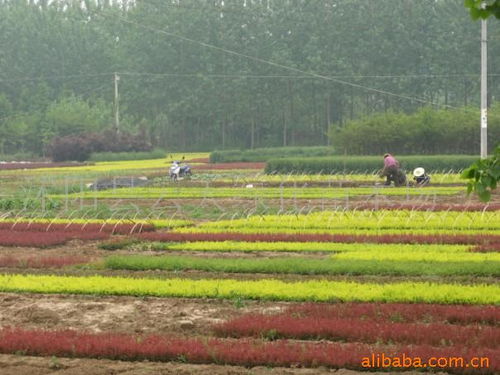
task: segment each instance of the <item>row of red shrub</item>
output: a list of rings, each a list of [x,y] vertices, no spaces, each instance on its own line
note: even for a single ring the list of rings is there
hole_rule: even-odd
[[[281,233],[271,234],[221,233],[140,233],[137,238],[150,241],[171,242],[204,241],[236,241],[259,242],[329,242],[352,243],[396,243],[419,244],[500,244],[500,235],[486,234],[437,234],[427,235],[405,234],[362,235],[358,234],[285,234]]]
[[[76,239],[83,240],[101,240],[109,238],[110,233],[100,232],[33,232],[6,230],[0,230],[0,246],[12,246],[35,247],[46,247],[64,244],[65,243],[70,240]]]
[[[94,163],[85,163],[65,162],[67,163],[61,162],[57,163],[51,162],[52,163],[42,162],[30,162],[26,163],[14,162],[8,163],[0,163],[0,170],[6,170],[27,169],[50,168],[65,167],[69,167],[87,165],[91,165]]]
[[[482,368],[447,367],[441,369],[457,373],[492,374],[500,369],[498,361],[500,350],[477,347],[468,349],[462,346],[441,348],[429,346],[373,346],[357,343],[346,344],[322,342],[317,343],[292,342],[283,340],[272,342],[265,342],[254,340],[211,339],[201,338],[169,338],[153,335],[142,337],[124,334],[98,334],[80,333],[73,331],[51,331],[15,329],[6,328],[0,331],[0,353],[16,353],[21,352],[26,355],[105,358],[119,360],[141,360],[164,361],[180,360],[192,363],[211,363],[250,366],[273,366],[314,367],[325,366],[335,368],[366,369],[366,359],[378,356],[382,353],[387,357],[405,356],[411,358],[419,357],[423,361],[427,361],[432,357],[455,358],[460,355],[466,361],[479,357],[488,358],[488,363],[484,363]]]
[[[86,263],[90,260],[88,257],[78,256],[42,256],[20,257],[16,257],[9,255],[0,257],[0,267],[30,268],[61,268],[67,266],[78,264]]]
[[[488,244],[478,245],[471,248],[470,251],[475,252],[483,252],[481,253],[490,252],[500,252],[500,243],[490,243],[492,244]]]
[[[221,163],[211,164],[197,165],[191,166],[195,170],[222,170],[245,169],[263,169],[267,163],[261,162],[235,162],[233,163]]]
[[[210,161],[210,159],[208,158],[195,158],[184,161],[187,163],[209,163]]]
[[[438,323],[402,323],[367,321],[353,318],[317,317],[300,317],[285,315],[248,314],[214,326],[215,332],[220,336],[240,338],[245,337],[264,337],[270,339],[282,338],[308,340],[325,340],[371,343],[385,343],[410,344],[440,346],[456,346],[497,348],[500,343],[500,328],[476,325],[470,326],[463,326]]]
[[[382,322],[400,322],[413,323],[417,322],[432,323],[465,324],[477,324],[498,325],[500,318],[500,306],[486,305],[475,306],[473,305],[449,305],[433,304],[411,303],[373,303],[347,302],[334,304],[316,303],[293,304],[281,313],[281,315],[299,317],[330,318],[354,318]]]
[[[0,230],[8,230],[36,232],[103,232],[117,234],[128,234],[145,232],[150,231],[154,231],[154,226],[150,224],[126,223],[77,223],[43,223],[21,221],[17,222],[0,222]]]

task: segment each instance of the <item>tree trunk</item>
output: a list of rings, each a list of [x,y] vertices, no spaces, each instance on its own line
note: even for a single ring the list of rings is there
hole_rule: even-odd
[[[286,112],[283,108],[282,114],[283,126],[283,147],[286,147],[287,145],[287,125],[286,116]]]
[[[295,133],[294,131],[295,127],[293,126],[294,122],[294,103],[292,89],[292,83],[289,79],[288,82],[288,86],[289,106],[289,114],[290,124],[292,127],[291,132],[292,136],[291,143],[293,145],[295,145]]]
[[[251,127],[251,131],[250,148],[253,149],[254,149],[255,145],[255,127],[256,125],[255,116],[252,116]]]

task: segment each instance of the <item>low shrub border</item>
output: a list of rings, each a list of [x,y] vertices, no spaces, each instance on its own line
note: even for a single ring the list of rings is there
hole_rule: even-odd
[[[0,230],[10,230],[18,232],[74,232],[72,233],[81,232],[101,232],[117,234],[130,234],[156,230],[154,226],[150,224],[140,223],[116,223],[112,224],[104,223],[73,223],[69,222],[64,224],[62,223],[50,223],[34,222],[18,221],[16,222],[0,222]]]
[[[388,244],[380,243],[347,243],[325,242],[256,242],[234,241],[191,241],[189,242],[155,242],[142,247],[148,249],[174,251],[185,251],[244,252],[257,252],[261,251],[276,252],[314,252],[335,253],[376,251],[391,252],[438,252],[442,254],[466,253],[471,247],[467,245],[418,244],[408,244],[392,243]],[[117,247],[110,247],[111,250],[119,248],[120,243],[116,241]],[[131,239],[123,243],[124,246],[131,244]]]
[[[500,276],[500,261],[488,261],[487,255],[480,260],[467,261],[467,258],[482,254],[460,253],[448,253],[450,261],[414,260],[403,260],[379,259],[375,256],[371,259],[355,259],[356,252],[344,254],[347,255],[353,254],[353,259],[315,259],[299,257],[252,259],[173,256],[146,256],[142,255],[124,256],[114,256],[106,258],[104,262],[104,268],[118,270],[156,270],[179,271],[197,270],[211,272],[285,274],[332,275],[346,274],[353,275],[434,276],[448,276],[463,275],[486,276]],[[429,259],[443,255],[435,252],[427,255]],[[416,255],[412,253],[407,255]]]
[[[500,351],[491,349],[478,347],[473,348],[455,347],[438,348],[429,346],[373,346],[357,343],[344,344],[334,343],[307,343],[282,340],[271,342],[244,339],[236,340],[228,339],[165,337],[153,335],[139,337],[134,335],[111,333],[90,334],[68,330],[59,331],[28,330],[17,328],[5,328],[0,331],[0,353],[21,353],[28,355],[86,358],[104,358],[116,360],[139,361],[143,360],[158,361],[182,361],[192,363],[213,363],[230,365],[251,366],[317,367],[324,366],[332,368],[367,369],[365,359],[383,353],[387,356],[419,358],[426,363],[432,357],[455,358],[459,356],[470,363],[471,359],[478,357],[489,358],[482,368],[474,370],[483,374],[493,374],[500,369],[498,362]],[[467,373],[465,366],[459,367],[450,364],[439,368],[454,373]],[[409,369],[402,366],[391,368],[399,371]],[[379,363],[375,368],[382,368]]]
[[[172,232],[166,233],[150,232],[136,235],[136,238],[148,241],[171,242],[204,241],[235,241],[258,242],[326,242],[351,243],[385,243],[389,244],[393,243],[416,244],[468,244],[472,245],[483,244],[500,244],[500,235],[490,234],[441,234],[425,235],[403,234],[364,235],[350,234],[294,234],[278,233],[274,234],[266,233],[240,233],[236,232],[224,233],[184,233]]]
[[[328,302],[335,301],[385,302],[415,302],[454,304],[500,304],[500,286],[483,284],[475,285],[449,284],[425,282],[367,283],[340,281],[314,280],[299,282],[287,282],[271,279],[245,281],[226,279],[147,279],[95,276],[81,277],[34,275],[0,275],[0,291],[7,292],[51,293],[98,295],[120,295],[197,298],[237,298],[263,300],[304,301]]]
[[[288,316],[328,318],[351,318],[355,317],[360,319],[387,322],[391,321],[413,323],[417,322],[459,324],[476,324],[497,325],[500,318],[500,306],[484,305],[480,306],[464,305],[423,304],[409,303],[356,303],[348,302],[344,303],[327,304],[325,303],[315,303],[293,304],[280,314]]]
[[[0,230],[0,246],[9,246],[32,247],[40,248],[64,244],[68,241],[77,239],[80,240],[101,240],[108,239],[111,233],[103,232],[37,232],[33,232],[6,230]]]
[[[367,321],[353,318],[320,317],[314,316],[302,317],[280,314],[276,315],[254,314],[248,314],[214,326],[214,331],[220,336],[237,338],[248,337],[275,339],[325,340],[371,343],[390,343],[441,346],[456,346],[497,348],[500,343],[500,328],[495,327],[469,326],[464,326],[436,323],[406,323]]]
[[[0,267],[17,268],[60,268],[73,265],[90,262],[90,258],[82,256],[39,256],[19,257],[15,257],[11,255],[0,256]]]

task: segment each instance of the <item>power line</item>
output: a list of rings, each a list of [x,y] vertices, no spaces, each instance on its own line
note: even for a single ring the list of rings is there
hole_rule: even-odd
[[[223,74],[199,72],[191,73],[166,73],[136,72],[124,71],[122,72],[117,72],[121,75],[128,76],[172,77],[225,78],[241,78],[286,79],[325,79],[322,77],[327,77],[330,79],[349,78],[356,79],[415,79],[420,78],[424,79],[435,78],[479,78],[479,74],[468,73],[462,74],[424,74],[380,75],[328,75],[321,74],[321,77],[309,75],[271,75],[235,74]],[[30,77],[23,77],[8,79],[0,79],[0,83],[19,82],[58,80],[87,78],[92,77],[101,77],[106,76],[113,77],[114,71],[108,73],[104,73],[72,75],[48,76]],[[500,73],[488,74],[489,77],[500,76]]]
[[[346,81],[336,78],[327,76],[313,72],[309,72],[282,64],[256,57],[217,46],[180,35],[167,31],[159,29],[130,20],[116,14],[112,18],[122,21],[122,22],[154,32],[159,33],[191,43],[195,44],[234,56],[242,57],[243,58],[282,69],[309,76],[364,90],[374,92],[380,94],[432,105],[450,108],[457,108],[453,106],[445,104],[435,103],[421,98],[398,94],[391,92],[370,87]],[[99,12],[98,15],[109,16],[104,12]]]
[[[263,75],[241,74],[227,74],[205,73],[201,72],[195,73],[160,73],[138,72],[120,72],[121,75],[135,76],[168,77],[196,77],[203,78],[207,77],[216,78],[271,78],[298,79],[308,79],[315,78],[319,79],[321,78],[308,75]],[[479,78],[479,74],[470,73],[470,74],[421,74],[395,75],[332,75],[324,76],[333,79],[342,78],[365,79],[367,78],[382,79],[388,78],[393,79],[397,78],[400,79],[410,79],[421,78],[425,79],[434,78],[459,78],[472,77]],[[500,74],[490,74],[487,76],[500,76]]]
[[[64,75],[55,75],[35,77],[23,77],[8,79],[0,79],[1,84],[2,83],[27,81],[33,81],[54,80],[77,79],[83,78],[96,77],[100,77],[108,75],[112,75],[114,73],[94,73],[92,74],[86,74]]]
[[[324,79],[324,77],[331,79],[349,78],[354,79],[416,79],[445,78],[479,78],[479,74],[470,73],[454,74],[411,74],[389,75],[326,75],[314,76],[310,74],[306,75],[283,75],[271,74],[267,75],[243,74],[222,74],[201,72],[185,73],[161,73],[143,72],[119,71],[119,75],[134,77],[151,77],[156,78],[163,77],[167,77],[222,78],[265,79]],[[102,77],[106,76],[113,77],[114,72],[106,73],[84,74],[30,77],[23,77],[7,79],[0,79],[0,83],[20,82],[41,81],[57,80],[76,79],[85,79],[91,77]],[[490,77],[500,76],[500,73],[487,74]]]

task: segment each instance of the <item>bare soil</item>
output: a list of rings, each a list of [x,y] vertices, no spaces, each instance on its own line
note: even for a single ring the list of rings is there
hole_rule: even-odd
[[[169,362],[165,363],[147,362],[130,362],[90,359],[51,358],[9,355],[0,355],[0,375],[321,375],[325,374],[348,375],[366,375],[368,372],[360,372],[343,369],[338,370],[322,368],[309,369],[293,368],[272,368],[262,367],[246,368],[238,366],[204,365],[197,365]],[[423,373],[412,371],[407,371],[403,373],[389,372],[370,372],[371,375],[389,375],[393,374],[418,375]]]

